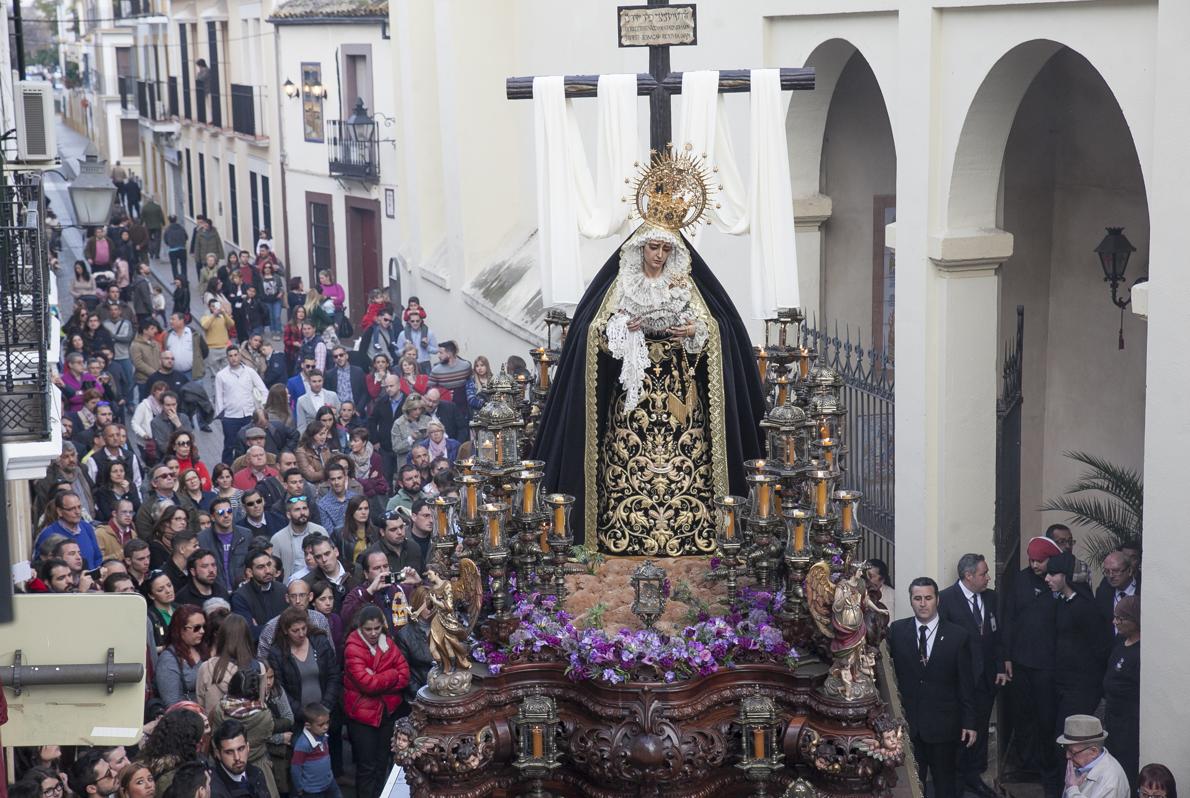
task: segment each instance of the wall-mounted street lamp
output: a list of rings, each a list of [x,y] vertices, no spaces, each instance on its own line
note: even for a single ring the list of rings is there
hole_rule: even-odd
[[[1110,284],[1112,302],[1121,311],[1121,322],[1119,334],[1119,349],[1124,349],[1124,342],[1122,324],[1124,311],[1131,302],[1131,295],[1126,299],[1119,297],[1118,287],[1125,281],[1126,270],[1131,254],[1137,250],[1123,234],[1123,227],[1106,227],[1107,234],[1094,251],[1097,253],[1104,275],[1104,281]]]

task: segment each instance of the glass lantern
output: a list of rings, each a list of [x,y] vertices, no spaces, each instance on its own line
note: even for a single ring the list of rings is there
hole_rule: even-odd
[[[459,485],[460,497],[459,515],[464,523],[473,523],[480,520],[479,514],[480,496],[482,487],[485,481],[483,477],[473,474],[469,474],[462,476],[456,477],[455,482]]]
[[[750,780],[763,781],[780,766],[783,756],[778,749],[778,740],[775,704],[771,699],[758,693],[744,698],[740,705],[738,720],[742,732],[741,760],[738,766],[747,772]]]
[[[666,604],[665,585],[667,575],[665,570],[656,565],[651,560],[647,560],[636,569],[630,578],[634,599],[631,610],[640,619],[646,628],[651,628],[663,612]]]
[[[536,693],[525,698],[518,709],[515,725],[517,736],[517,757],[513,765],[528,779],[546,779],[559,764],[556,737],[560,724],[555,699]]]
[[[788,402],[774,407],[759,424],[767,438],[767,449],[770,459],[781,469],[787,470],[808,464],[806,416],[804,410]]]
[[[481,472],[514,467],[519,457],[520,442],[519,436],[524,424],[519,414],[509,403],[514,388],[507,374],[503,371],[491,381],[491,398],[476,414],[470,424],[476,469]]]
[[[807,535],[807,529],[811,514],[804,509],[796,508],[783,513],[787,530],[787,554],[794,556],[802,556],[806,553]]]
[[[813,507],[816,520],[828,518],[829,505],[828,500],[833,483],[838,475],[834,471],[823,469],[809,471],[806,487],[809,493],[807,504]]]
[[[849,536],[855,533],[857,518],[856,518],[859,502],[862,497],[862,492],[851,490],[842,490],[834,492],[833,498],[839,506],[840,518],[840,533]]]
[[[576,500],[574,496],[560,493],[547,494],[544,500],[551,518],[552,532],[551,536],[558,540],[571,540],[571,530],[569,520],[571,510]]]
[[[540,484],[544,476],[541,471],[529,470],[523,470],[512,474],[515,481],[515,505],[520,516],[534,516],[541,512],[541,507],[539,498]]]
[[[716,498],[715,503],[719,511],[719,516],[716,536],[721,546],[725,543],[729,546],[734,543],[741,543],[743,537],[740,530],[738,512],[746,506],[746,499],[740,496],[729,495]]]
[[[509,505],[502,502],[484,504],[478,509],[483,521],[484,530],[483,537],[483,548],[485,552],[502,552],[507,551],[507,522],[506,515],[509,509]]]
[[[779,478],[770,474],[751,474],[746,477],[749,487],[749,512],[752,519],[766,520],[775,516],[776,486]]]
[[[455,539],[455,532],[451,520],[451,516],[459,502],[457,497],[439,497],[434,498],[431,503],[434,510],[434,527],[433,534],[436,541],[443,542]]]

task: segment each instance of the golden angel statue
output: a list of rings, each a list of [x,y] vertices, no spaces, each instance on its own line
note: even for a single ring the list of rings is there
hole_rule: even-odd
[[[875,656],[866,642],[867,624],[865,612],[888,613],[884,609],[876,606],[868,596],[864,579],[864,563],[852,563],[837,582],[832,582],[829,562],[819,561],[810,568],[805,581],[805,592],[809,611],[819,631],[831,640],[832,666],[823,689],[829,694],[840,696],[847,700],[861,700],[876,694],[874,675]]]
[[[430,609],[429,650],[434,664],[428,679],[430,691],[440,695],[460,695],[470,688],[472,662],[469,656],[469,637],[476,624],[482,603],[482,580],[476,564],[468,558],[462,558],[459,564],[460,575],[452,580],[448,572],[438,562],[427,565],[424,574],[425,602],[417,613]]]

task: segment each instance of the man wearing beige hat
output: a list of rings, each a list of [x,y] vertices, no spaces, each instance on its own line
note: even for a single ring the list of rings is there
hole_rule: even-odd
[[[1121,765],[1107,750],[1104,745],[1107,735],[1099,719],[1092,715],[1070,715],[1065,719],[1063,733],[1057,739],[1057,743],[1064,748],[1067,763],[1063,798],[1128,798],[1130,792],[1128,780]]]

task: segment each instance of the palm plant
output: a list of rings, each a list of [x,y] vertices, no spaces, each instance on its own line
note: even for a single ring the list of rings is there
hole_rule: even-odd
[[[1081,451],[1066,451],[1063,455],[1086,466],[1076,481],[1065,489],[1063,495],[1046,501],[1040,509],[1044,511],[1056,510],[1067,513],[1069,522],[1099,530],[1085,541],[1089,562],[1098,563],[1117,546],[1128,543],[1140,544],[1143,527],[1143,479],[1137,471],[1114,464],[1102,458]],[[1078,495],[1089,491],[1105,495],[1100,496]]]

